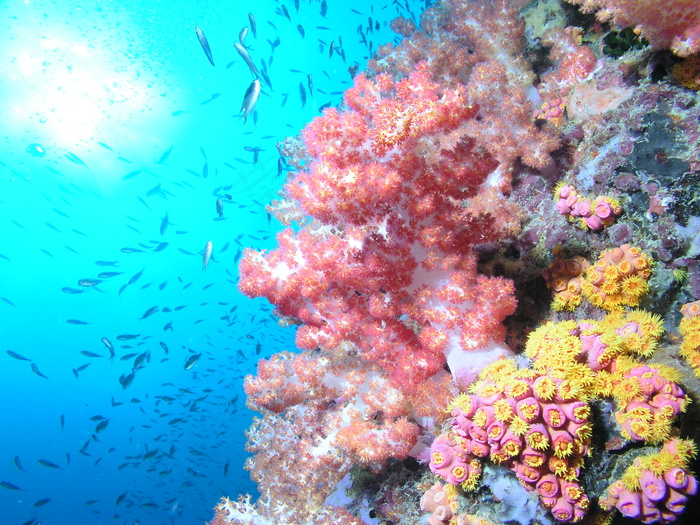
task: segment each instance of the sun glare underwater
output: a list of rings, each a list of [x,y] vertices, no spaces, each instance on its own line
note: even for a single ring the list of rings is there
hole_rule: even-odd
[[[279,327],[268,301],[245,299],[237,290],[237,264],[245,247],[272,248],[280,224],[265,211],[292,168],[280,160],[276,143],[296,133],[325,107],[338,104],[353,80],[349,68],[362,68],[378,45],[398,39],[387,23],[399,14],[419,18],[423,3],[287,1],[233,2],[229,1],[87,0],[82,2],[11,0],[1,3],[0,82],[2,152],[0,156],[0,476],[0,524],[182,524],[208,521],[219,498],[257,492],[243,467],[245,435],[253,414],[245,406],[242,379],[255,370],[256,360],[294,347],[294,329]],[[241,104],[255,77],[233,44],[242,40],[263,81],[257,100],[242,119]],[[373,18],[371,42],[359,40],[355,28]]]

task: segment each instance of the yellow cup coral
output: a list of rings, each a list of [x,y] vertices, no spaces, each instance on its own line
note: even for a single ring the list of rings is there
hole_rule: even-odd
[[[595,306],[608,311],[618,310],[624,306],[633,307],[639,305],[641,298],[648,293],[649,289],[648,281],[651,275],[652,259],[638,248],[624,243],[622,246],[603,252],[595,265],[588,269],[582,288],[583,295]]]

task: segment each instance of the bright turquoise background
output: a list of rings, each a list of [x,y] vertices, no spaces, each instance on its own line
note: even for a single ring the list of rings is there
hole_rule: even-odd
[[[296,133],[328,103],[336,104],[352,80],[346,68],[356,62],[363,68],[369,54],[356,29],[362,26],[373,46],[394,40],[387,21],[408,11],[392,3],[329,2],[327,19],[320,17],[320,2],[276,2],[95,0],[81,3],[7,0],[0,3],[0,361],[0,480],[20,487],[21,491],[0,487],[0,524],[18,524],[193,523],[209,520],[218,498],[256,490],[243,469],[245,431],[253,414],[245,408],[241,379],[254,371],[258,343],[261,358],[293,347],[293,330],[278,327],[265,300],[249,300],[238,294],[236,260],[242,247],[271,248],[280,225],[267,217],[264,206],[274,198],[285,176],[277,178],[277,141]],[[273,89],[265,86],[257,106],[257,119],[239,120],[239,109],[252,75],[232,46],[252,11],[257,21],[257,39],[249,32],[246,42],[259,69],[264,59]],[[120,361],[125,354],[150,352],[150,363],[136,372],[132,386],[123,390],[118,377],[131,372],[134,359]],[[77,282],[105,271],[124,272],[80,294],[66,294],[61,288],[81,289]],[[200,26],[209,40],[216,66],[210,66],[195,36],[194,25]],[[302,108],[298,84],[307,85],[307,74],[313,75],[314,93]],[[212,240],[215,260],[202,274],[201,250]],[[225,202],[225,220],[215,221],[215,200],[229,193],[233,202]],[[343,41],[347,64],[338,55],[328,58],[328,43]],[[10,357],[8,350],[29,358],[48,379],[35,375],[29,362]],[[112,341],[118,357],[111,364],[102,336]],[[96,434],[97,414],[110,420],[106,430]],[[203,354],[191,371],[183,370],[189,356]],[[119,289],[140,270],[144,274],[119,295]],[[245,147],[262,149],[257,165]],[[140,334],[135,340],[117,341],[119,334]],[[170,222],[163,236],[159,230],[166,213]],[[159,310],[144,320],[139,319],[153,305]],[[168,148],[173,148],[166,162],[156,163]],[[100,267],[95,261],[113,261],[116,267]],[[380,29],[368,33],[369,16]],[[58,470],[39,463],[40,458],[57,464]],[[143,253],[122,253],[124,247],[139,248]],[[144,461],[143,454],[157,449],[155,457]],[[82,351],[101,353],[99,358],[86,357]],[[52,499],[40,508],[33,505],[46,497]],[[271,44],[279,36],[281,44],[271,53]],[[416,17],[424,3],[413,2]],[[84,321],[85,325],[67,324],[69,319]],[[72,370],[89,363],[76,377]],[[169,243],[162,251],[153,251],[162,242]]]

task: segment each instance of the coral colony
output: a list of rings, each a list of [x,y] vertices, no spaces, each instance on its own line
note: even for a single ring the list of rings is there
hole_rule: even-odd
[[[697,90],[700,85],[700,14],[696,0],[574,0],[570,1],[445,0],[425,10],[418,28],[410,19],[395,19],[391,27],[405,39],[380,48],[338,107],[329,108],[279,148],[295,168],[271,210],[286,226],[272,251],[247,250],[240,264],[241,292],[271,301],[282,323],[295,324],[297,349],[262,360],[245,384],[249,406],[260,413],[248,431],[248,468],[262,496],[221,500],[211,524],[388,524],[611,523],[626,517],[645,523],[694,522],[695,466],[700,378],[700,107]]]

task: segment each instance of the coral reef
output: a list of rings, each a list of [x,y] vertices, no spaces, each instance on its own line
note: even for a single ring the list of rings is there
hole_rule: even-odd
[[[698,13],[690,1],[560,0],[445,0],[425,10],[419,23],[402,17],[391,25],[404,39],[381,46],[337,108],[328,108],[297,136],[280,144],[280,150],[294,170],[270,210],[286,227],[271,251],[246,250],[240,264],[240,291],[251,297],[266,297],[282,323],[297,325],[297,353],[286,352],[260,362],[256,375],[245,378],[248,406],[260,413],[248,432],[249,470],[263,497],[221,501],[212,524],[237,523],[322,524],[326,523],[479,524],[519,521],[546,524],[561,522],[608,523],[625,517],[644,522],[693,522],[696,460],[694,440],[700,439],[700,372],[700,103],[695,83]]]

